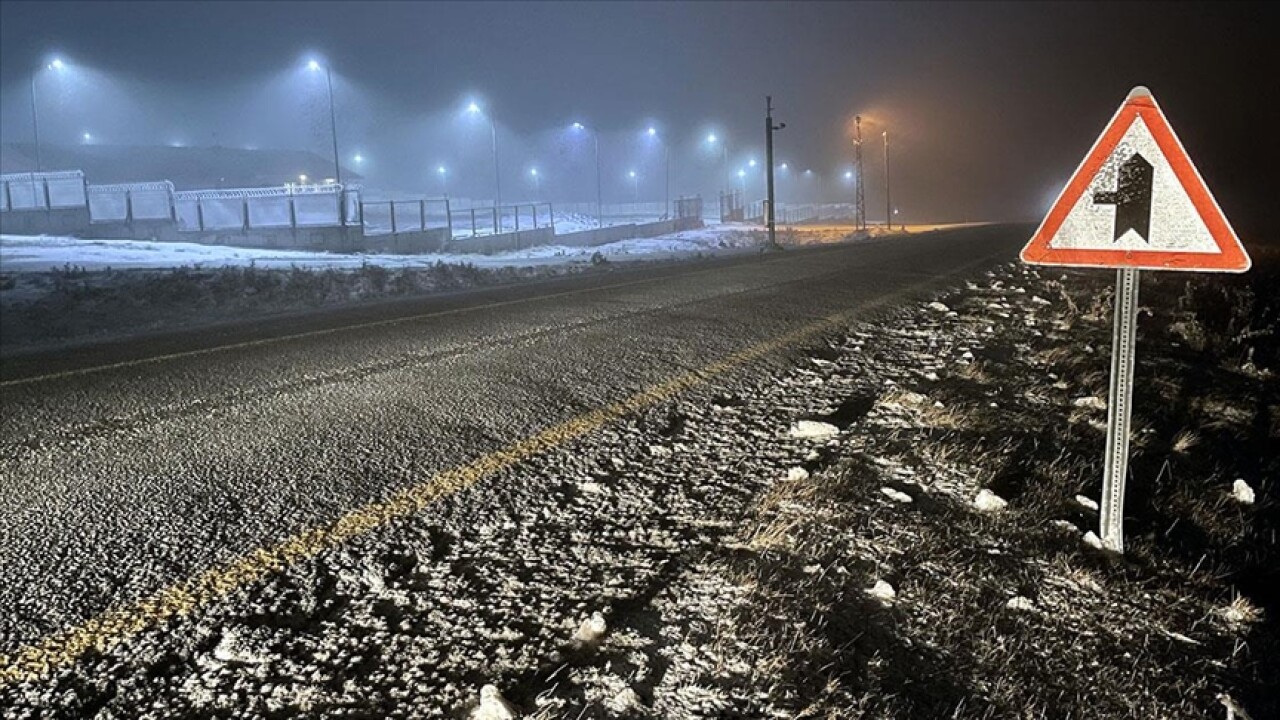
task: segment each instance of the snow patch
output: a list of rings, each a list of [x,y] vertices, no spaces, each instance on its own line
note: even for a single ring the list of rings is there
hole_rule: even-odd
[[[868,595],[879,600],[886,605],[891,604],[896,600],[896,592],[892,585],[883,580],[877,580],[873,587],[866,591]]]
[[[1078,494],[1074,499],[1078,504],[1090,510],[1095,512],[1099,510],[1099,506],[1097,502],[1086,496]]]
[[[1011,610],[1028,612],[1033,611],[1035,607],[1033,601],[1023,596],[1015,596],[1007,601],[1005,607]]]
[[[1255,503],[1255,492],[1244,479],[1239,478],[1234,481],[1232,488],[1231,497],[1238,502],[1242,504],[1251,505]]]
[[[879,488],[882,493],[894,501],[902,503],[909,503],[913,502],[913,498],[907,494],[887,486]]]
[[[515,720],[518,716],[518,712],[503,697],[497,687],[491,684],[487,684],[480,689],[480,703],[471,714],[471,720]]]
[[[802,420],[793,424],[790,429],[789,434],[792,438],[815,440],[824,440],[839,435],[839,429],[834,425],[818,421]]]
[[[989,490],[984,488],[978,493],[973,502],[974,506],[979,510],[983,512],[998,512],[1003,510],[1009,505],[1007,501]]]
[[[800,482],[806,480],[810,477],[809,471],[801,467],[791,467],[787,473],[787,481]]]

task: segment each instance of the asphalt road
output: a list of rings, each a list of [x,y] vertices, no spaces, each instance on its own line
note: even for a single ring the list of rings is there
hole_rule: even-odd
[[[355,509],[560,424],[764,343],[773,355],[786,355],[785,343],[767,344],[812,321],[876,304],[900,302],[932,286],[979,273],[985,265],[1014,258],[1026,228],[983,226],[898,239],[595,274],[539,283],[107,345],[58,355],[5,360],[0,383],[0,656],[8,656],[61,630],[306,529],[332,523]]]

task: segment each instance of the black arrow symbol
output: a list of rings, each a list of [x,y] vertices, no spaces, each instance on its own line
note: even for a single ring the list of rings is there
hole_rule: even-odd
[[[1140,154],[1135,152],[1119,169],[1116,191],[1097,192],[1093,195],[1094,204],[1114,204],[1116,209],[1113,241],[1118,241],[1124,233],[1132,228],[1145,242],[1149,242],[1149,236],[1153,175],[1153,166]]]

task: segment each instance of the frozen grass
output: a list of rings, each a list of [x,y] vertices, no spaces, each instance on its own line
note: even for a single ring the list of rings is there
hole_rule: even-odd
[[[940,380],[886,390],[846,443],[856,450],[824,472],[780,482],[760,500],[717,572],[751,591],[724,631],[761,659],[749,686],[772,707],[801,717],[1224,717],[1218,695],[1225,692],[1257,718],[1280,714],[1273,680],[1278,675],[1276,503],[1249,507],[1229,498],[1232,477],[1257,479],[1273,497],[1280,452],[1274,441],[1277,389],[1268,371],[1276,366],[1274,319],[1280,295],[1260,301],[1245,281],[1160,278],[1144,286],[1146,308],[1141,335],[1133,466],[1126,509],[1129,553],[1122,559],[1085,547],[1081,532],[1096,529],[1097,513],[1070,500],[1078,494],[1097,498],[1101,471],[1101,434],[1088,424],[1072,422],[1077,394],[1104,393],[1110,313],[1104,279],[1077,273],[1051,287],[1036,274],[1014,271],[1001,279],[1056,300],[1027,326],[1017,317],[1031,312],[1014,299],[1012,317],[983,345],[977,359]],[[942,299],[960,310],[957,326],[985,324],[1006,307],[969,293]],[[1004,510],[981,512],[970,501],[979,487],[1010,502]],[[891,606],[869,597],[865,590],[882,581],[896,589]],[[911,504],[895,503],[885,483],[912,497]],[[1038,329],[1071,322],[1071,334]]]

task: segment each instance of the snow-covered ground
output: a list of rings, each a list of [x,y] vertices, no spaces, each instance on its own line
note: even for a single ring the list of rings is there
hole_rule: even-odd
[[[467,263],[480,267],[526,266],[585,261],[597,252],[608,258],[664,259],[723,249],[752,247],[757,244],[748,227],[720,225],[653,238],[627,240],[589,248],[548,245],[491,255],[436,253],[416,255],[358,254],[247,248],[199,244],[129,240],[84,239],[68,237],[0,235],[0,272],[43,271],[68,265],[91,269],[110,267],[118,269],[139,268],[247,266],[270,267],[313,267],[354,268],[366,264],[394,267],[413,267],[443,263]]]

